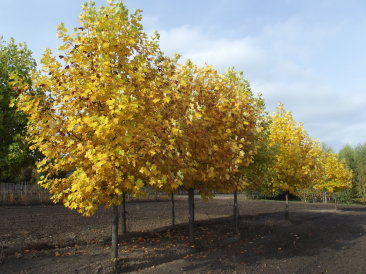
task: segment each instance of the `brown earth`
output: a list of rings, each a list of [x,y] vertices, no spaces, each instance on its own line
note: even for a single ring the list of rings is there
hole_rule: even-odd
[[[239,198],[240,212],[240,235],[233,234],[230,215],[232,211],[232,196],[221,195],[207,204],[196,197],[196,224],[195,229],[196,245],[192,247],[187,244],[187,202],[184,197],[178,197],[176,203],[176,228],[170,228],[170,201],[131,202],[127,203],[129,233],[119,239],[119,253],[121,259],[118,263],[120,272],[162,273],[366,273],[366,261],[363,256],[366,252],[366,206],[341,206],[334,212],[333,205],[294,203],[290,205],[290,220],[286,221],[283,215],[283,203],[271,201],[255,201]],[[111,215],[110,210],[102,209],[93,217],[83,217],[59,205],[37,206],[0,206],[0,273],[114,273],[110,258]]]

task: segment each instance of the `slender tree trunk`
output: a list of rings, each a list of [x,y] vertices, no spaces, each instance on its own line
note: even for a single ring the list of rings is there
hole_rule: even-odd
[[[115,261],[116,264],[118,257],[118,223],[119,219],[118,212],[118,206],[114,205],[112,207],[112,234],[111,253],[111,259]]]
[[[285,208],[284,215],[286,220],[290,219],[289,218],[289,203],[288,196],[288,192],[286,192],[285,195]]]
[[[122,194],[122,208],[121,217],[122,231],[122,235],[125,235],[127,233],[126,218],[126,194],[124,191]]]
[[[239,209],[237,199],[237,191],[234,192],[234,197],[233,214],[234,228],[234,232],[235,234],[239,234]]]
[[[327,205],[327,192],[324,192],[324,201],[323,199],[325,205],[326,203]]]
[[[175,203],[174,198],[174,194],[172,191],[171,196],[171,208],[172,210],[171,214],[172,212],[171,219],[172,217],[171,221],[173,228],[175,225]]]
[[[337,198],[335,192],[334,195],[334,202],[335,208],[333,209],[337,210]]]
[[[192,188],[191,187],[188,191],[188,198],[189,216],[189,241],[191,245],[193,245],[195,244],[194,237],[194,189]]]

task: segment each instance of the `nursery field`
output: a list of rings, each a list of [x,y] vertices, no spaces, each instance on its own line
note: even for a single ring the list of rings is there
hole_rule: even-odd
[[[363,256],[366,252],[366,206],[339,206],[339,210],[334,211],[333,205],[297,203],[290,203],[290,220],[284,219],[282,202],[249,200],[239,197],[240,215],[240,235],[233,235],[232,230],[232,197],[228,195],[221,195],[207,203],[196,197],[195,213],[197,222],[195,228],[196,246],[188,245],[187,218],[187,200],[183,195],[176,198],[176,227],[170,227],[171,217],[171,204],[169,200],[159,201],[127,202],[128,219],[127,226],[129,233],[119,238],[119,267],[122,272],[160,273],[353,273],[366,273],[366,261]],[[106,209],[100,209],[94,217],[84,217],[59,205],[39,205],[35,206],[0,206],[0,273],[113,273],[110,260],[111,211]]]

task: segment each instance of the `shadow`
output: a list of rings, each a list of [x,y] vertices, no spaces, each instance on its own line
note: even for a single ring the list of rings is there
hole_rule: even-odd
[[[190,258],[194,255],[208,250],[208,246],[205,241],[215,239],[217,235],[212,234],[212,227],[231,225],[232,217],[226,217],[224,218],[217,218],[195,222],[195,240],[196,244],[193,246],[189,246],[187,223],[178,224],[173,227],[169,226],[162,227],[148,232],[132,232],[128,233],[124,236],[119,238],[119,242],[126,246],[134,246],[134,254],[131,256],[122,257],[118,263],[118,268],[121,273],[137,271],[151,267],[181,259]],[[143,253],[138,251],[139,249],[147,247],[154,251]],[[213,240],[210,247],[217,246],[221,246],[222,244],[217,245]],[[225,233],[232,235],[229,229]]]
[[[365,211],[365,208],[360,208],[341,209],[346,212],[339,215],[339,211],[331,212],[291,212],[290,218],[287,222],[283,217],[283,212],[255,215],[257,216],[241,216],[240,229],[240,238],[235,241],[227,243],[221,240],[222,245],[217,248],[205,248],[210,257],[203,262],[200,258],[196,258],[191,259],[189,265],[184,267],[182,270],[196,272],[213,270],[218,271],[234,270],[239,264],[251,265],[255,265],[262,260],[271,259],[278,261],[284,261],[295,257],[312,256],[318,256],[324,249],[336,251],[352,248],[356,241],[365,234],[366,216],[352,215],[352,211]]]
[[[195,240],[197,245],[192,247],[188,245],[187,224],[180,224],[173,228],[168,226],[149,232],[128,233],[125,237],[120,238],[124,246],[130,246],[134,247],[133,254],[122,257],[119,263],[120,272],[130,272],[137,271],[182,259],[189,261],[189,265],[182,268],[182,272],[199,272],[205,270],[233,271],[238,263],[254,264],[263,259],[273,258],[279,260],[297,256],[312,256],[318,254],[321,249],[326,248],[337,249],[351,246],[349,242],[359,237],[364,230],[357,221],[344,223],[340,221],[340,215],[313,211],[311,212],[292,212],[289,220],[283,219],[283,212],[269,213],[254,215],[240,216],[240,235],[234,235],[232,228],[232,217],[218,218],[195,222]],[[151,250],[145,253],[137,251],[143,247]],[[330,223],[338,224],[332,228],[328,228]]]
[[[338,211],[343,212],[341,211],[348,212],[353,212],[351,211],[358,212],[365,212],[366,214],[366,208],[364,207],[359,207],[355,206],[349,207],[339,206],[337,210]]]

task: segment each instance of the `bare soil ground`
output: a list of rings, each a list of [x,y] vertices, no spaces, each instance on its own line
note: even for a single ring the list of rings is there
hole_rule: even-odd
[[[231,217],[232,209],[232,196],[219,195],[215,200],[206,203],[196,198],[196,224],[195,228],[196,246],[187,245],[187,202],[184,196],[176,199],[176,227],[170,227],[171,201],[131,202],[127,203],[129,233],[119,239],[119,271],[124,272],[159,273],[366,273],[366,206],[340,206],[338,211],[334,211],[333,205],[294,203],[290,204],[290,220],[284,219],[282,202],[266,201],[255,201],[239,198],[240,212],[240,235],[233,234]],[[0,206],[0,273],[114,273],[110,258],[111,210],[101,209],[94,217],[84,217],[59,205],[37,206]]]

